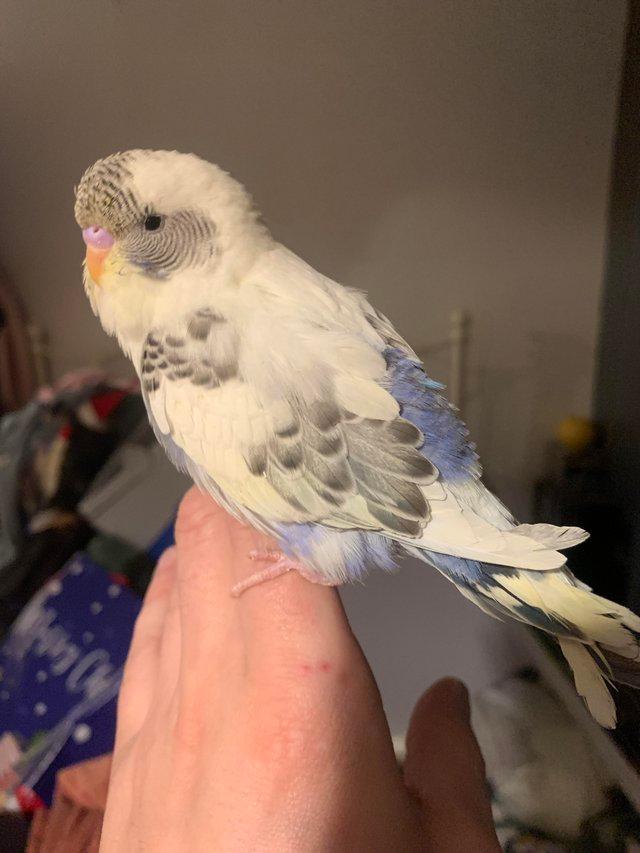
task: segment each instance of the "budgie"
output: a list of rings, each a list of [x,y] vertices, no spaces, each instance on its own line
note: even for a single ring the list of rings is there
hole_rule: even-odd
[[[498,618],[511,617],[555,636],[574,674],[575,684],[594,717],[606,728],[616,725],[616,708],[608,686],[615,681],[640,686],[640,618],[627,609],[594,594],[569,571],[563,551],[588,536],[580,528],[517,523],[509,511],[483,484],[478,457],[466,429],[411,347],[361,292],[344,287],[320,274],[272,237],[245,189],[225,171],[193,155],[169,151],[133,150],[102,158],[85,172],[76,190],[75,216],[85,242],[84,285],[93,310],[135,366],[152,427],[171,460],[230,513],[275,538],[280,549],[256,556],[256,573],[235,591],[294,568],[313,580],[335,585],[362,577],[371,566],[390,571],[407,554],[432,565],[483,611]]]

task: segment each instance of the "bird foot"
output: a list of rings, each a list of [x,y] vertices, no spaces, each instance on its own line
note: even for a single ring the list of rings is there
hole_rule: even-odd
[[[285,555],[282,551],[275,549],[250,551],[249,555],[250,559],[257,562],[265,562],[269,564],[233,586],[231,592],[232,597],[238,597],[252,587],[276,578],[290,571],[296,571],[309,582],[330,586],[334,585],[299,562]]]

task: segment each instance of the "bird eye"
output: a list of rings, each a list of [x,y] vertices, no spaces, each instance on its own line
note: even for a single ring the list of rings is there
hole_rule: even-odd
[[[155,214],[150,214],[146,216],[144,222],[144,226],[145,230],[150,231],[155,231],[159,229],[162,222],[162,216]]]

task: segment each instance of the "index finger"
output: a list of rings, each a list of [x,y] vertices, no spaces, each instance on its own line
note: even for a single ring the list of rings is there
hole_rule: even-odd
[[[250,552],[274,549],[274,542],[256,530],[232,518],[208,496],[194,488],[183,498],[176,525],[176,540],[178,548],[178,568],[184,651],[203,647],[203,638],[207,635],[219,643],[228,642],[231,653],[235,634],[240,633],[249,665],[298,666],[306,672],[306,667],[326,672],[337,656],[358,652],[336,591],[327,587],[310,583],[294,571],[251,588],[237,599],[231,596],[232,586],[256,571]]]

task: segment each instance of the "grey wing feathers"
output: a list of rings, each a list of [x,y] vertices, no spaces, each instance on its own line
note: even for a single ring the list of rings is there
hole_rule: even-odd
[[[203,308],[194,313],[182,332],[164,333],[158,330],[152,332],[147,336],[143,350],[141,368],[144,393],[150,394],[158,390],[162,378],[170,381],[183,380],[195,386],[214,389],[237,375],[239,343],[235,329],[221,317],[209,309]],[[215,326],[215,334],[211,333]]]
[[[247,477],[265,480],[293,511],[300,522],[317,521],[340,527],[362,527],[417,538],[431,516],[422,488],[438,479],[438,471],[419,451],[425,437],[416,426],[399,416],[382,421],[353,414],[338,403],[327,380],[322,398],[305,399],[304,394],[285,394],[289,399],[263,400],[256,390],[256,407],[264,423],[260,429],[238,429],[238,458]],[[141,374],[144,393],[157,420],[162,421],[164,411],[160,401],[169,387],[189,386],[193,390],[211,391],[212,396],[233,380],[238,387],[249,384],[240,367],[240,341],[233,324],[214,311],[203,307],[170,332],[155,329],[148,335],[142,353]],[[170,417],[161,427],[164,434],[174,434]]]
[[[311,491],[310,502],[321,501],[327,505],[327,515],[340,515],[343,509],[345,520],[349,520],[349,500],[358,496],[364,500],[370,519],[367,525],[410,536],[418,536],[429,517],[429,509],[420,487],[436,480],[439,472],[416,449],[422,442],[422,435],[413,425],[400,418],[390,421],[366,419],[341,410],[333,403],[317,403],[307,408],[292,409],[289,423],[274,430],[265,445],[249,448],[247,461],[253,471],[266,477],[285,500],[304,511],[306,494]]]

